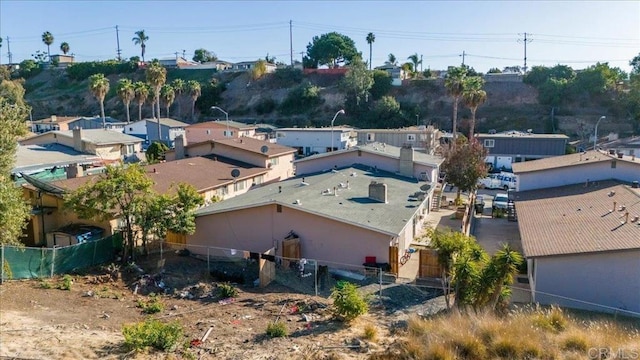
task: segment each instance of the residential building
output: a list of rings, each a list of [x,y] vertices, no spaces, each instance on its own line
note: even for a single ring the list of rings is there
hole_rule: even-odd
[[[604,149],[608,151],[612,151],[617,154],[622,153],[623,155],[634,156],[640,156],[640,136],[636,136],[628,138],[618,139],[617,136],[611,136],[616,138],[609,141],[602,142],[598,146],[599,148]]]
[[[386,71],[391,77],[392,81],[392,85],[397,86],[402,86],[402,80],[406,80],[407,76],[406,72],[400,66],[389,64],[384,64],[386,65],[379,66],[374,69],[379,70]]]
[[[566,153],[567,144],[569,139],[566,135],[560,134],[536,134],[529,132],[510,131],[502,133],[482,133],[474,135],[489,153],[485,161],[495,169],[499,169],[507,171],[512,169],[512,164],[532,160],[562,155]]]
[[[199,64],[197,63],[189,60],[183,57],[181,57],[175,56],[177,57],[160,59],[159,62],[163,67],[170,68],[180,68],[192,66]]]
[[[246,192],[253,187],[263,183],[270,169],[252,165],[218,156],[206,156],[166,162],[145,166],[146,174],[154,183],[153,190],[161,194],[167,194],[174,193],[178,183],[186,183],[194,186],[198,193],[204,197],[206,205],[216,200],[223,200]],[[75,190],[88,182],[96,180],[101,175],[94,175],[45,183],[33,181],[23,187],[25,196],[31,203],[34,209],[32,217],[27,228],[26,241],[30,245],[44,244],[44,239],[50,233],[69,224],[77,224],[97,226],[105,230],[106,234],[112,234],[119,226],[118,220],[100,221],[93,219],[79,219],[75,213],[64,209],[64,193]]]
[[[181,136],[176,138],[176,142],[175,149],[170,150],[165,153],[165,159],[168,161],[184,159],[208,155],[219,156],[250,164],[257,167],[270,169],[265,175],[264,182],[278,181],[294,176],[294,169],[293,164],[295,149],[247,137],[219,139],[189,144]]]
[[[186,123],[170,118],[161,118],[160,123],[162,138],[158,134],[158,123],[157,119],[145,119],[127,124],[123,133],[144,139],[147,145],[155,141],[162,141],[170,147],[174,146],[175,137],[185,134],[185,130],[189,125]]]
[[[24,182],[21,174],[24,173],[38,179],[45,181],[50,181],[64,179],[68,177],[73,177],[82,176],[86,171],[103,165],[102,160],[98,156],[82,153],[75,150],[71,147],[56,143],[51,144],[39,145],[18,145],[16,156],[16,161],[11,173],[16,183],[20,184]]]
[[[111,117],[105,117],[105,122],[103,127],[102,117],[98,116],[91,117],[75,116],[61,116],[51,115],[50,117],[33,121],[31,123],[31,131],[35,133],[41,133],[49,131],[54,131],[58,130],[63,131],[71,130],[75,128],[90,129],[101,129],[105,128],[111,130],[122,132],[127,122],[118,120]]]
[[[613,180],[583,182],[570,185],[519,192],[515,194],[515,205],[524,254],[527,260],[529,281],[533,301],[542,304],[551,304],[602,312],[610,312],[623,315],[640,316],[640,190],[635,182],[632,186]],[[593,161],[583,166],[567,166],[574,172],[590,169],[599,164],[609,164],[611,161],[601,162]],[[539,173],[537,178],[544,179],[543,174]]]
[[[525,191],[555,187],[574,184],[583,184],[611,179],[627,182],[640,181],[640,159],[630,156],[609,154],[608,152],[591,150],[583,153],[578,153],[513,164],[513,173],[518,176],[517,191]]]
[[[185,128],[185,134],[186,138],[189,143],[196,143],[211,140],[229,138],[249,137],[258,138],[256,135],[256,126],[233,121],[207,121],[190,125]]]
[[[437,182],[440,166],[444,160],[443,158],[415,151],[411,146],[405,146],[401,148],[379,143],[371,143],[329,153],[318,154],[294,161],[297,176],[350,166],[355,163],[361,164],[377,170],[385,171],[428,182]]]
[[[142,139],[115,131],[103,129],[91,129],[87,130],[79,128],[74,128],[73,130],[63,131],[51,131],[18,141],[22,145],[35,145],[58,144],[64,145],[70,147],[79,152],[96,155],[103,160],[126,160],[132,156],[136,157],[140,155]]]
[[[323,153],[332,151],[350,148],[357,144],[357,136],[354,128],[343,126],[337,126],[333,127],[313,128],[280,128],[276,130],[276,143],[297,149],[297,154],[301,156],[307,156],[319,153]]]
[[[215,203],[198,210],[196,220],[196,232],[186,237],[186,244],[193,253],[207,254],[207,246],[230,248],[259,253],[275,248],[278,256],[291,257],[296,255],[286,253],[283,241],[288,234],[295,233],[299,237],[300,245],[299,257],[318,260],[320,264],[328,262],[361,266],[368,258],[375,257],[377,262],[391,264],[390,253],[403,254],[415,237],[422,233],[433,189],[424,192],[418,180],[383,171],[374,171],[368,166],[356,164],[315,174],[310,174],[260,187],[240,196],[219,203]]]
[[[413,126],[405,128],[393,129],[357,129],[357,143],[361,145],[375,142],[380,143],[385,143],[397,147],[401,147],[405,145],[410,145],[415,149],[433,155],[440,144],[440,131],[431,125],[427,126]]]
[[[74,63],[74,55],[64,54],[58,54],[54,55],[51,55],[51,60],[52,64],[57,62],[57,67],[60,68],[65,68],[70,65]]]
[[[70,129],[67,123],[82,118],[79,116],[63,116],[51,115],[50,117],[31,121],[31,131],[34,133],[41,133],[49,131],[61,130],[65,131]]]
[[[252,70],[255,66],[258,61],[244,61],[246,62],[242,62],[234,63],[229,71],[245,71]],[[277,68],[277,66],[276,65],[271,63],[265,62],[266,69],[266,73],[270,73],[274,72]]]

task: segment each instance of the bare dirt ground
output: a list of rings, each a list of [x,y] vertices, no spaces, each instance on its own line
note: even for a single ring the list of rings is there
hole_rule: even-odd
[[[177,359],[181,358],[212,359],[366,359],[374,352],[382,351],[399,338],[398,329],[411,314],[424,311],[426,304],[409,301],[405,307],[398,299],[402,297],[389,294],[394,300],[391,307],[373,303],[369,313],[348,326],[334,319],[331,313],[329,299],[291,292],[288,288],[275,284],[263,289],[238,285],[240,295],[231,303],[221,304],[215,288],[217,282],[206,274],[206,263],[189,257],[174,256],[166,258],[164,282],[175,289],[171,294],[160,296],[165,310],[153,315],[144,315],[137,305],[139,299],[145,300],[152,289],[140,282],[140,274],[123,271],[113,280],[103,272],[98,271],[74,276],[70,291],[47,287],[46,283],[55,286],[61,279],[10,281],[0,285],[0,359]],[[187,349],[170,353],[150,352],[141,354],[128,353],[123,346],[122,325],[143,321],[147,316],[165,321],[177,321],[184,326],[185,343],[203,338],[208,329],[212,329],[205,342]],[[277,319],[285,323],[289,334],[286,338],[269,338],[265,333],[267,324]],[[364,339],[364,329],[369,324],[377,329],[376,339]],[[432,309],[441,308],[440,299],[433,299]],[[134,293],[136,283],[139,291]]]

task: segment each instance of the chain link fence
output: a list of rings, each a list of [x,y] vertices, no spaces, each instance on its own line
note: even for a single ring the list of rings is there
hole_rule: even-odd
[[[39,278],[45,278],[67,273],[112,261],[122,248],[122,238],[119,233],[102,239],[63,247],[46,248],[22,247],[3,245],[0,248],[1,267],[0,280]]]

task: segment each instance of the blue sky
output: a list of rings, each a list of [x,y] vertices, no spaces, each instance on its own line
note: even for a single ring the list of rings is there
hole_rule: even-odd
[[[137,30],[144,29],[149,38],[146,59],[174,57],[176,52],[192,57],[195,49],[205,48],[216,53],[220,59],[235,62],[263,58],[267,53],[288,64],[290,59],[289,20],[293,22],[293,57],[298,60],[313,36],[336,31],[352,38],[366,60],[369,56],[369,47],[365,39],[369,31],[377,36],[373,46],[373,66],[382,65],[390,52],[402,63],[415,52],[423,57],[423,68],[444,69],[450,65],[459,65],[465,52],[465,63],[484,73],[491,67],[523,66],[524,46],[519,40],[528,32],[527,66],[566,64],[578,70],[598,61],[629,70],[628,62],[640,52],[640,1],[405,1],[128,1],[52,1],[0,0],[0,35],[3,39],[1,61],[7,63],[7,35],[15,63],[30,57],[38,50],[47,51],[40,34],[49,30],[56,38],[50,53],[59,53],[60,42],[67,41],[79,61],[115,59],[117,46],[115,26],[119,25],[120,47],[124,58],[140,55],[140,49],[130,41]]]

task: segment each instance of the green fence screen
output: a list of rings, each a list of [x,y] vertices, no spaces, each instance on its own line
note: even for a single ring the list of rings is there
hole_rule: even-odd
[[[116,234],[99,240],[64,247],[52,248],[39,248],[2,246],[1,251],[2,267],[0,280],[52,277],[54,275],[67,273],[111,261],[115,258],[116,253],[122,249],[122,238],[120,234]]]

